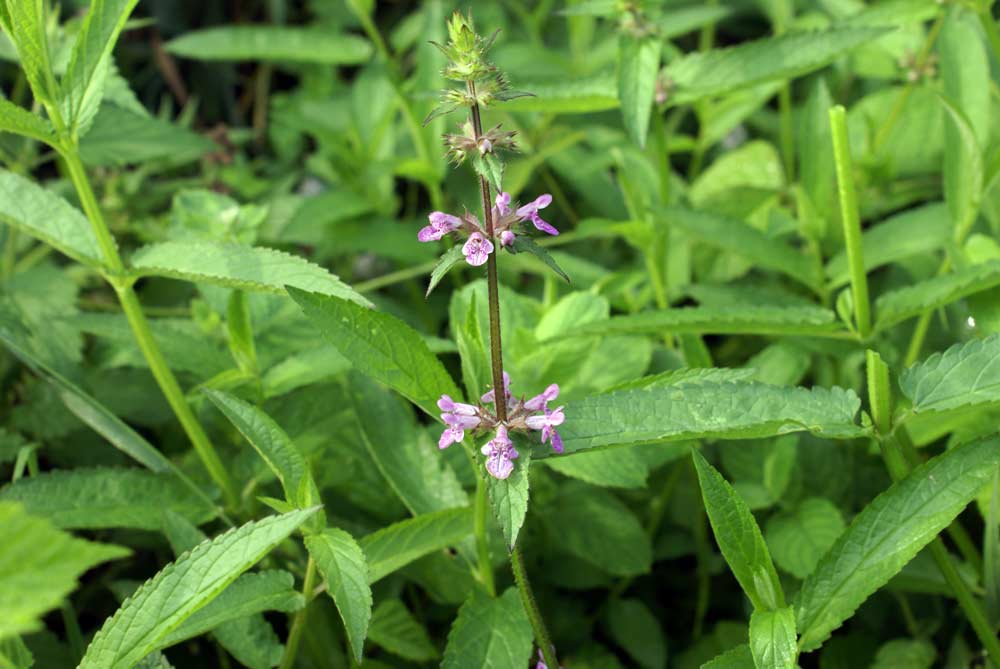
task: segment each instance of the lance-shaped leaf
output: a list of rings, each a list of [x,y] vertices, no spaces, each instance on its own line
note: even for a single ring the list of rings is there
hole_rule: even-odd
[[[884,329],[931,310],[939,308],[968,296],[1000,285],[1000,260],[991,260],[981,264],[967,267],[945,275],[939,276],[881,295],[876,301],[877,329]]]
[[[201,544],[166,567],[140,587],[103,626],[90,643],[78,669],[128,669],[152,651],[162,648],[169,634],[186,620],[222,593],[226,587],[269,552],[315,512],[315,509],[299,510],[249,523]]]
[[[505,102],[502,108],[506,111],[539,111],[549,113],[589,113],[613,109],[619,106],[615,77],[603,75],[581,79],[572,79],[555,82],[521,82],[524,88],[531,91],[533,95]]]
[[[750,648],[748,644],[742,644],[724,653],[701,665],[701,669],[750,669],[754,668],[754,659]]]
[[[527,512],[529,496],[529,471],[531,455],[530,447],[521,439],[515,437],[514,442],[520,456],[514,462],[514,470],[507,479],[497,479],[488,475],[486,482],[490,504],[495,518],[502,531],[507,547],[513,549]]]
[[[130,14],[139,0],[93,0],[75,41],[66,72],[62,79],[63,97],[63,112],[72,132],[77,132],[86,128],[97,113],[104,92],[105,82],[111,59],[112,50]]]
[[[101,267],[101,255],[97,240],[88,221],[81,212],[57,195],[40,187],[30,180],[10,172],[0,170],[0,220],[49,245],[73,259],[95,268]]]
[[[464,259],[464,255],[462,251],[462,246],[457,244],[442,255],[432,271],[430,279],[425,295],[425,297],[429,295],[439,283],[455,265]]]
[[[399,599],[389,599],[380,603],[374,610],[369,631],[369,640],[393,654],[414,662],[425,662],[438,657],[438,652],[428,635],[427,631],[413,616]]]
[[[994,437],[961,445],[924,463],[880,495],[862,510],[805,581],[796,599],[797,627],[801,635],[799,645],[806,652],[817,648],[872,594],[887,582],[928,543],[947,527],[990,479],[1000,461],[1000,439]]]
[[[101,467],[50,471],[28,478],[22,478],[0,490],[0,500],[20,502],[31,514],[47,518],[61,528],[93,529],[100,528],[130,528],[159,530],[163,512],[169,510],[179,514],[197,524],[213,518],[216,511],[178,479],[166,473],[156,473],[136,468],[119,468]]]
[[[1000,400],[1000,335],[993,335],[987,338],[954,345],[942,353],[937,353],[905,370],[901,375],[899,381],[901,391],[912,403],[912,412],[917,413],[937,412],[965,408],[980,404],[990,404]]]
[[[783,591],[761,532],[749,508],[740,496],[704,458],[698,451],[693,450],[692,454],[701,488],[706,511],[718,544],[732,572],[757,611],[774,611],[785,606]]]
[[[4,98],[0,98],[0,132],[8,132],[32,138],[50,145],[55,145],[57,139],[54,134],[51,124],[40,116],[32,113],[10,102]]]
[[[327,584],[327,591],[334,601],[343,621],[354,657],[360,664],[372,610],[372,598],[365,556],[361,548],[347,532],[336,528],[328,528],[321,533],[309,536],[305,541],[308,550]]]
[[[426,514],[395,523],[363,538],[359,542],[365,554],[368,565],[369,582],[373,583],[424,555],[458,544],[473,532],[472,507],[463,507]]]
[[[571,283],[569,276],[560,267],[553,256],[543,247],[538,244],[532,239],[524,235],[517,235],[511,249],[511,253],[515,253],[527,252],[536,257],[568,283]]]
[[[758,438],[807,430],[831,438],[856,438],[868,432],[854,421],[861,403],[854,391],[838,388],[788,388],[753,382],[711,383],[620,390],[571,402],[565,406],[566,421],[559,429],[567,453],[598,447],[699,438]]]
[[[138,250],[132,257],[133,273],[137,276],[163,276],[195,282],[204,282],[235,288],[284,294],[286,285],[315,293],[339,297],[369,307],[370,302],[328,271],[300,257],[271,249],[226,243],[176,241],[154,244]]]
[[[648,131],[649,120],[653,104],[660,59],[661,42],[658,36],[635,37],[624,33],[619,40],[618,90],[622,116],[626,132],[633,141],[640,146],[644,146]]]
[[[103,562],[128,556],[131,551],[123,547],[89,542],[60,531],[47,520],[29,515],[19,504],[3,501],[0,505],[0,575],[0,640],[41,629],[41,617],[75,589],[79,577],[86,571]]]
[[[368,41],[356,35],[332,33],[328,31],[305,27],[256,25],[252,26],[230,26],[191,31],[169,42],[165,47],[173,54],[193,59],[211,61],[242,61],[310,63],[326,65],[348,65],[364,63],[371,57],[372,49]]]
[[[18,0],[4,0],[0,5],[0,17],[7,35],[15,45],[22,70],[35,96],[40,101],[54,104],[59,102],[59,92],[53,85],[52,66],[49,55],[46,30],[46,4],[41,2],[26,2]]]
[[[467,669],[471,667],[527,667],[532,650],[532,629],[517,591],[511,588],[495,599],[478,590],[474,590],[467,601],[462,605],[449,633],[447,645],[441,667],[445,669]]]
[[[754,611],[751,617],[749,631],[751,652],[753,656],[753,666],[757,669],[795,669],[798,651],[796,645],[795,614],[792,607],[785,607],[771,611]]]
[[[356,369],[399,392],[431,415],[440,414],[435,403],[443,393],[458,398],[459,393],[445,367],[430,350],[420,334],[394,316],[365,308],[357,304],[331,296],[326,296],[289,287],[288,291],[328,342],[353,364]]]
[[[574,328],[570,332],[560,333],[559,337],[627,334],[697,333],[702,334],[752,334],[785,336],[848,337],[848,333],[836,323],[835,314],[830,310],[819,307],[746,306],[734,308],[714,307],[686,307],[647,311],[586,323]]]
[[[684,104],[710,96],[770,81],[795,77],[825,66],[839,56],[886,33],[889,28],[851,27],[835,27],[826,30],[795,33],[748,42],[735,47],[691,53],[669,63],[664,71],[670,90],[667,103],[674,105]]]

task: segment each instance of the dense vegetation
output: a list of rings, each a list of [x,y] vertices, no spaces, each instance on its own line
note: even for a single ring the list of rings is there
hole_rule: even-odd
[[[1000,668],[1000,178],[1000,139],[997,135],[1000,36],[989,0],[644,0],[377,3],[321,0],[179,3],[154,0],[0,0],[0,669],[429,667],[715,669]]]

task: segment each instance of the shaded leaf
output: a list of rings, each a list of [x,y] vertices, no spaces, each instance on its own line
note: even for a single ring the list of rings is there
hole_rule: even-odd
[[[471,506],[425,514],[390,525],[362,538],[359,543],[364,552],[368,565],[368,579],[373,583],[423,556],[458,544],[473,532],[473,523]]]
[[[336,528],[327,528],[321,533],[306,537],[305,543],[320,572],[328,585],[327,591],[334,601],[343,621],[355,659],[360,663],[365,639],[372,613],[372,598],[367,564],[361,548],[347,532]]]
[[[319,28],[267,25],[244,25],[203,29],[189,32],[167,43],[167,50],[176,55],[194,59],[212,61],[245,61],[310,63],[326,65],[352,65],[366,62],[373,51],[368,41],[355,35],[333,33]]]
[[[471,667],[520,667],[527,666],[532,650],[532,629],[517,591],[511,587],[495,600],[478,590],[474,590],[460,609],[448,635],[448,641],[441,667],[445,669],[467,669]]]

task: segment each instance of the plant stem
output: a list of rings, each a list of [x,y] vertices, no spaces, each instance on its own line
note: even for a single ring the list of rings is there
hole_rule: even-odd
[[[488,510],[486,485],[481,475],[477,471],[474,524],[474,530],[476,541],[478,566],[480,578],[489,595],[493,597],[496,593],[492,564],[490,560],[487,536],[487,516]]]
[[[543,620],[541,616],[524,566],[522,553],[519,546],[515,546],[511,553],[511,564],[517,586],[534,633],[537,645],[547,666],[551,668],[556,668],[560,666],[552,643]]]
[[[488,239],[494,243],[494,252],[488,255],[487,266],[491,368],[495,400],[494,404],[499,422],[506,423],[507,419],[504,382],[503,377],[502,346],[497,267],[498,244],[495,235],[489,184],[481,174],[479,180],[483,218]],[[520,547],[515,545],[510,554],[511,565],[523,605],[529,617],[537,644],[548,667],[558,669],[559,663],[545,624],[540,614],[524,566]],[[472,104],[471,117],[476,138],[482,136],[482,124],[478,104]],[[467,91],[475,100],[475,84],[471,80],[467,82]]]
[[[842,221],[852,289],[856,326],[861,339],[867,339],[871,333],[871,321],[868,288],[862,250],[860,217],[854,182],[852,162],[846,122],[846,113],[843,106],[837,105],[829,111]]]
[[[302,590],[306,602],[295,616],[286,643],[285,652],[279,669],[290,669],[294,665],[300,641],[307,619],[308,609],[314,590],[316,575],[316,565],[311,555],[308,560]]]
[[[125,270],[114,239],[105,221],[75,146],[62,146],[62,155],[86,215],[97,239],[107,273],[106,278],[113,285],[137,343],[162,391],[211,477],[222,490],[229,506],[235,507],[239,500],[238,494],[215,449],[185,398],[184,394],[154,338],[151,328],[130,280],[125,277]]]

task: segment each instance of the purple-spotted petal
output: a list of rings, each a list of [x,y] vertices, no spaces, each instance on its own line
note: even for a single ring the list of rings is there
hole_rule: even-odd
[[[559,231],[553,226],[540,217],[536,212],[531,217],[531,221],[535,228],[550,235],[557,236],[559,235]]]
[[[498,211],[502,216],[509,214],[510,210],[511,197],[509,193],[503,192],[496,196],[495,200],[495,204]]]
[[[419,242],[427,242],[439,240],[443,237],[444,233],[436,229],[431,224],[422,228],[418,233],[417,237]]]
[[[464,441],[464,432],[459,426],[450,426],[443,431],[438,443],[439,449],[447,449],[452,443]]]
[[[514,464],[510,459],[501,455],[488,458],[486,464],[486,468],[489,474],[498,479],[502,480],[508,478],[514,470]]]
[[[553,449],[556,453],[562,454],[564,451],[564,447],[563,442],[560,436],[556,430],[552,427],[550,437],[551,445]]]
[[[489,254],[494,251],[493,243],[477,232],[472,234],[462,248],[463,253],[468,263],[473,266],[481,266],[487,262]]]

